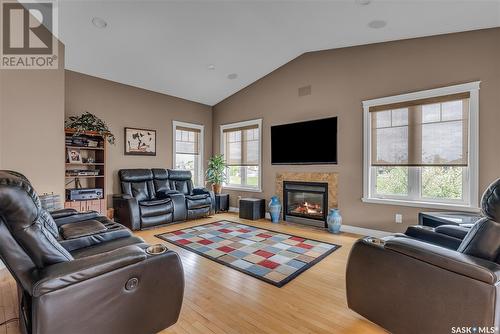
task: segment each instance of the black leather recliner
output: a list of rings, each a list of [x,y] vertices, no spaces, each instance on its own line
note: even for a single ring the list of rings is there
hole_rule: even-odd
[[[138,230],[179,221],[204,217],[214,212],[215,202],[213,193],[203,188],[193,188],[191,171],[159,169],[121,169],[118,174],[121,184],[122,194],[113,196],[115,215],[119,222],[134,230]]]
[[[441,225],[436,227],[432,227],[420,225],[416,225],[414,226],[409,226],[405,232],[405,235],[420,240],[428,242],[442,246],[453,250],[457,250],[460,246],[463,240],[470,230],[470,227],[467,227],[455,225]]]
[[[168,177],[170,184],[170,189],[174,190],[184,195],[185,199],[185,204],[187,216],[186,219],[193,219],[209,215],[213,206],[213,201],[210,192],[203,188],[194,188],[192,180],[192,176],[190,171],[174,170],[168,170]]]
[[[155,333],[177,322],[182,302],[184,285],[182,264],[177,254],[171,251],[158,255],[149,255],[145,250],[149,246],[123,226],[91,212],[79,214],[72,210],[63,210],[50,214],[42,208],[39,198],[27,179],[7,171],[0,171],[0,257],[18,284],[20,325],[22,332],[26,334],[69,333],[130,333]]]
[[[448,333],[453,332],[452,328],[466,328],[492,332],[491,328],[500,327],[500,179],[490,185],[482,197],[482,211],[484,218],[475,223],[455,250],[438,240],[419,240],[403,235],[397,235],[381,239],[367,238],[358,240],[352,248],[347,265],[346,282],[348,307],[393,333]]]

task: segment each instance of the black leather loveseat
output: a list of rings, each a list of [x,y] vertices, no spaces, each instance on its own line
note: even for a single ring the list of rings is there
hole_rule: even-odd
[[[215,201],[213,193],[204,188],[195,188],[193,185],[191,172],[183,170],[157,169],[123,169],[118,172],[121,185],[122,194],[113,196],[115,215],[119,222],[133,230],[138,230],[179,221],[204,217],[214,212]]]
[[[184,287],[184,280],[182,264],[177,254],[168,250],[154,256],[147,252],[148,245],[140,238],[133,236],[130,230],[94,212],[79,213],[68,209],[50,213],[44,210],[37,195],[29,181],[20,174],[8,171],[0,171],[0,257],[17,282],[19,295],[19,323],[22,334],[45,334],[52,333],[93,334],[116,333],[135,334],[139,333],[150,334],[156,333],[176,322],[181,309]]]

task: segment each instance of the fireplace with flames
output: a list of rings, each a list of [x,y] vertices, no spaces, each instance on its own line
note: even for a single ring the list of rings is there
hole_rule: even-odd
[[[284,181],[283,184],[284,220],[319,227],[326,227],[326,220],[328,208],[327,206],[328,200],[328,183],[316,182],[306,182]]]

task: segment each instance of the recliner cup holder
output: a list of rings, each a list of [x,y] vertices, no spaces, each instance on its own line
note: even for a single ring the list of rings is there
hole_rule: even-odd
[[[366,241],[366,242],[374,244],[374,245],[383,246],[385,245],[385,241],[381,239],[373,237],[367,237],[363,239]]]
[[[146,253],[150,255],[159,255],[165,253],[168,249],[165,245],[161,244],[155,244],[146,248]]]

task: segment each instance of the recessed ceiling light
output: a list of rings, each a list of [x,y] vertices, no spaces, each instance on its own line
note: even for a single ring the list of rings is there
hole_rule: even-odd
[[[210,70],[215,70],[215,68],[216,68],[214,64],[210,64],[206,67]]]
[[[356,3],[363,6],[369,5],[371,2],[371,0],[356,0]]]
[[[233,80],[237,78],[238,76],[238,74],[236,73],[232,73],[228,75],[227,78],[231,80]]]
[[[102,29],[106,28],[108,24],[107,23],[107,22],[103,20],[104,19],[98,17],[94,17],[93,19],[92,17],[92,22],[95,27]]]
[[[375,29],[379,29],[385,27],[387,24],[387,22],[382,20],[374,20],[370,22],[369,21],[368,26],[371,28]]]

